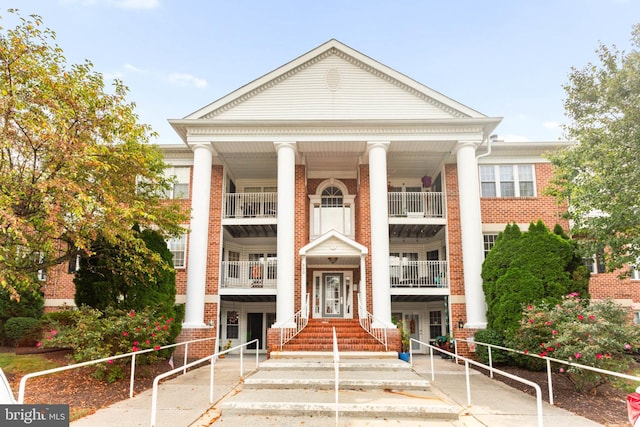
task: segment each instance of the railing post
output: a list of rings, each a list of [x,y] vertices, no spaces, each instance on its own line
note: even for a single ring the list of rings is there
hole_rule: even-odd
[[[467,359],[465,357],[465,372],[466,378],[467,406],[471,408],[471,396],[469,368],[469,364]]]
[[[209,399],[209,403],[212,404],[214,403],[214,387],[215,363],[216,357],[211,356],[210,371],[210,388]]]
[[[134,394],[135,371],[135,365],[136,357],[135,353],[133,354],[132,355],[131,367],[130,380],[130,388],[129,397],[132,398]]]
[[[244,377],[243,376],[243,351],[244,347],[240,347],[240,378]]]
[[[188,345],[189,347],[188,341],[185,345],[185,352],[183,360],[183,375],[186,374],[187,368],[186,368],[188,357]]]
[[[551,364],[550,359],[547,358],[546,360],[547,368],[548,384],[549,400],[550,405],[554,405],[553,391],[552,380]]]
[[[491,346],[487,346],[488,352],[489,363],[490,369],[490,377],[493,378],[494,372],[493,373],[492,356],[492,348]]]

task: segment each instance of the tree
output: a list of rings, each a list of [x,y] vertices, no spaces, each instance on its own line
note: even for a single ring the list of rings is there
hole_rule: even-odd
[[[640,255],[640,169],[637,162],[640,149],[640,49],[640,25],[635,25],[632,35],[633,50],[627,53],[601,45],[597,52],[600,63],[595,65],[590,63],[582,69],[572,68],[568,82],[564,87],[567,97],[564,103],[566,114],[572,122],[564,127],[568,137],[578,142],[575,146],[558,152],[550,157],[555,168],[552,193],[569,204],[567,216],[573,223],[572,232],[574,239],[578,239],[588,255],[593,255],[604,247],[608,270],[618,269],[626,264],[637,265]]]
[[[126,312],[136,312],[149,311],[158,316],[162,316],[167,319],[172,319],[170,336],[172,340],[180,333],[183,315],[182,308],[175,305],[176,288],[175,283],[175,270],[173,266],[173,256],[161,234],[149,229],[141,231],[134,227],[147,248],[157,256],[148,258],[148,268],[152,273],[136,280],[126,281],[121,274],[114,273],[110,266],[119,263],[126,263],[126,260],[113,262],[110,258],[117,257],[127,258],[128,254],[121,252],[119,248],[100,240],[94,243],[91,255],[80,259],[80,268],[73,279],[76,287],[75,302],[77,306],[85,305],[105,312],[109,310],[122,310]]]
[[[34,15],[26,19],[10,8],[8,12],[19,18],[19,24],[10,30],[0,26],[0,203],[0,284],[17,296],[21,284],[28,284],[36,271],[72,259],[79,253],[91,253],[91,243],[99,238],[127,253],[127,265],[116,263],[110,267],[127,281],[149,273],[147,260],[152,254],[132,227],[137,223],[142,229],[155,228],[165,236],[182,233],[179,224],[187,219],[178,205],[160,199],[173,183],[163,175],[165,166],[160,149],[148,143],[152,132],[148,125],[140,124],[134,110],[135,105],[126,101],[127,89],[121,81],[115,81],[110,92],[106,91],[102,75],[94,71],[90,62],[68,65],[61,49],[55,42],[55,32],[42,27],[42,19]]]
[[[498,238],[494,246],[488,254],[482,266],[483,287],[488,307],[487,313],[488,327],[504,334],[518,327],[523,306],[544,300],[551,301],[559,301],[563,296],[576,291],[584,298],[588,298],[588,286],[589,274],[585,266],[581,263],[576,244],[565,235],[560,227],[556,227],[554,234],[539,220],[537,224],[531,223],[527,232],[522,233],[516,224],[508,225]]]

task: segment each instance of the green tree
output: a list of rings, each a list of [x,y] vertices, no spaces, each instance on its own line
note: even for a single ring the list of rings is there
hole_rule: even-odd
[[[566,216],[573,222],[572,236],[580,242],[587,254],[595,255],[602,246],[606,247],[607,269],[612,270],[627,264],[636,264],[640,258],[640,171],[636,164],[640,150],[640,50],[640,25],[635,25],[632,35],[632,50],[627,53],[601,45],[598,51],[599,64],[588,63],[583,69],[572,68],[568,82],[564,87],[567,96],[564,105],[570,122],[564,129],[568,138],[578,142],[575,146],[558,152],[550,156],[555,169],[551,192],[570,206]]]
[[[150,252],[132,228],[134,224],[159,230],[164,235],[177,235],[186,218],[177,204],[161,201],[161,194],[173,184],[163,176],[165,166],[160,149],[148,143],[152,132],[148,125],[140,124],[134,110],[135,105],[126,101],[127,88],[117,79],[110,90],[106,90],[102,74],[93,71],[91,62],[68,65],[61,49],[55,42],[55,32],[43,27],[40,16],[23,17],[9,8],[8,13],[20,20],[14,28],[5,28],[0,17],[0,285],[17,297],[20,286],[28,286],[32,273],[73,258],[79,253],[91,253],[91,243],[99,238],[128,254],[126,265],[117,262],[124,258],[112,258],[111,269],[128,281],[150,274],[147,261]]]
[[[507,334],[510,330],[518,327],[523,306],[542,300],[560,301],[561,297],[573,292],[578,292],[584,298],[588,298],[588,285],[589,275],[586,268],[582,264],[575,244],[557,226],[553,234],[541,221],[530,224],[528,231],[523,233],[516,224],[508,225],[499,236],[484,262],[482,269],[483,287],[488,307],[487,312],[488,328]]]

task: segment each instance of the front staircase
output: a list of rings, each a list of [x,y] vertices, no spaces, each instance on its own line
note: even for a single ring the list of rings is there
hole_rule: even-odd
[[[406,426],[461,426],[459,419],[462,408],[438,390],[432,387],[429,381],[411,369],[410,365],[389,354],[366,358],[342,353],[339,364],[339,388],[337,405],[336,400],[334,363],[329,352],[324,356],[293,353],[288,356],[273,358],[261,363],[258,371],[245,378],[239,390],[222,400],[216,407],[218,414],[218,421],[221,425],[288,426],[322,427],[331,426],[373,426],[394,424]],[[334,422],[338,410],[339,422]]]
[[[282,351],[289,352],[323,352],[332,351],[333,347],[333,329],[335,327],[338,344],[338,348],[340,352],[386,352],[385,346],[373,337],[361,327],[358,319],[325,319],[309,319],[306,327],[287,343],[283,346]]]

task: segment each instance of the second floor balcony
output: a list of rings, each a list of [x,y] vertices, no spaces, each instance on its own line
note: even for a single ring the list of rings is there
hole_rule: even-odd
[[[247,289],[254,288],[268,288],[275,289],[277,281],[277,261],[270,259],[266,261],[223,261],[221,265],[221,288]]]
[[[392,288],[449,288],[447,273],[448,261],[444,260],[436,261],[403,261],[390,263],[390,284]]]
[[[445,218],[444,192],[388,192],[388,211],[389,217],[396,218],[406,217],[407,218]]]
[[[223,206],[223,218],[277,218],[277,193],[273,192],[269,193],[261,192],[263,193],[229,193],[225,194]]]

